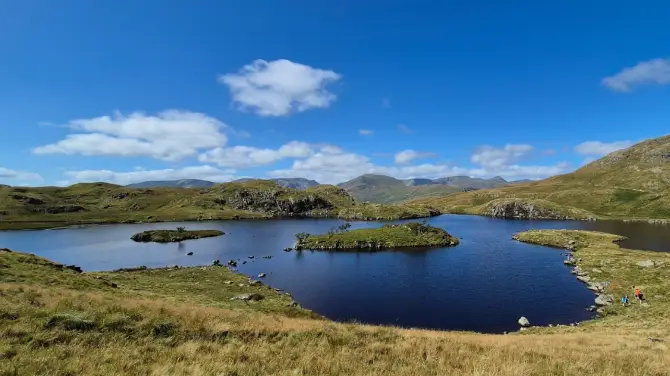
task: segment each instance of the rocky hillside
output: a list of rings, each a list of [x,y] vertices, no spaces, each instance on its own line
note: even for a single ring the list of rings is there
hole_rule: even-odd
[[[380,219],[418,218],[438,214],[434,210],[424,207],[379,205],[358,203],[342,189],[334,186],[318,186],[302,190],[285,188],[272,181],[262,180],[244,182],[217,184],[209,188],[171,188],[137,189],[104,183],[76,184],[67,188],[53,187],[28,188],[18,187],[0,187],[0,228],[52,227],[66,224],[182,220],[259,218],[296,216],[313,217],[335,217],[367,220]]]
[[[639,143],[627,149],[612,153],[571,173],[535,182],[516,184],[500,188],[462,193],[435,198],[418,199],[411,203],[429,205],[446,212],[485,214],[484,206],[494,200],[506,198],[514,199],[518,202],[541,199],[556,206],[560,206],[567,210],[574,208],[583,210],[601,218],[670,218],[670,135]]]

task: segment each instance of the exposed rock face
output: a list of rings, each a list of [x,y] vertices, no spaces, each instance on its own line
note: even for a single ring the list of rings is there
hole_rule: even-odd
[[[244,294],[233,297],[231,300],[254,301],[258,301],[263,299],[264,298],[262,295],[255,293],[250,293],[248,294]]]
[[[268,212],[277,215],[291,215],[307,213],[313,210],[328,210],[334,207],[331,202],[317,195],[298,195],[294,196],[286,194],[285,190],[279,188],[275,189],[268,187],[261,189],[244,188],[240,189],[232,189],[224,187],[221,192],[223,195],[217,198],[219,204],[227,205],[236,210],[244,210]]]
[[[521,201],[502,201],[502,202],[493,202],[487,209],[490,216],[498,218],[517,219],[552,219],[561,220],[574,219],[568,216],[557,213],[550,209],[536,205],[532,203]]]

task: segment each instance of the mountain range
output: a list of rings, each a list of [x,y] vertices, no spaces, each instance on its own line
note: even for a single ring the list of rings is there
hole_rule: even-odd
[[[392,177],[381,175],[367,174],[337,185],[362,202],[367,201],[375,203],[392,203],[429,196],[439,196],[464,191],[505,186],[515,182],[508,182],[499,176],[490,179],[474,178],[466,176],[457,176],[434,179],[412,179],[400,180]],[[184,179],[182,180],[156,181],[149,181],[126,185],[130,188],[210,188],[217,183],[209,181],[194,179]],[[283,187],[301,190],[320,185],[317,181],[303,178],[279,178],[277,179],[268,179]],[[234,182],[246,182],[258,179],[248,178],[234,180]]]
[[[183,180],[149,181],[141,182],[128,185],[125,187],[132,188],[209,188],[213,186],[217,183],[211,181],[195,179],[181,179]],[[276,183],[283,187],[302,190],[319,185],[317,181],[301,178],[283,178],[279,179],[266,179]],[[247,178],[243,178],[232,181],[235,182],[246,182],[259,179]]]

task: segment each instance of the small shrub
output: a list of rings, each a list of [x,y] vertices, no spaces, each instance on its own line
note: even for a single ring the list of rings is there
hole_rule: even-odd
[[[125,314],[116,314],[105,318],[102,323],[102,327],[107,330],[119,332],[127,332],[132,331],[134,322],[132,318]]]
[[[306,239],[310,236],[310,234],[305,232],[302,232],[295,234],[295,238],[299,241],[297,242],[301,242]]]
[[[85,331],[93,329],[96,327],[96,324],[92,321],[77,315],[69,314],[56,314],[51,316],[44,326],[45,328],[49,328],[60,327],[67,330],[74,330]]]
[[[151,329],[151,333],[156,337],[168,337],[173,336],[176,332],[178,328],[178,324],[171,322],[158,322],[153,325]]]

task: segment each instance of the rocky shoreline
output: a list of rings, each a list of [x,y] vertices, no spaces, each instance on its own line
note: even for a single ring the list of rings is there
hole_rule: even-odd
[[[598,281],[597,277],[584,270],[578,265],[581,261],[581,258],[575,257],[575,253],[578,252],[578,243],[574,240],[570,240],[566,246],[561,248],[567,250],[566,259],[562,262],[567,266],[572,267],[571,274],[575,275],[577,280],[585,284],[587,288],[593,292],[596,296],[594,300],[594,304],[586,308],[589,312],[595,312],[599,315],[604,315],[604,308],[614,303],[614,295],[604,293],[606,289],[611,283],[610,281]],[[590,272],[596,275],[602,273],[602,270],[593,267]],[[516,233],[512,237],[513,240],[524,242]]]

